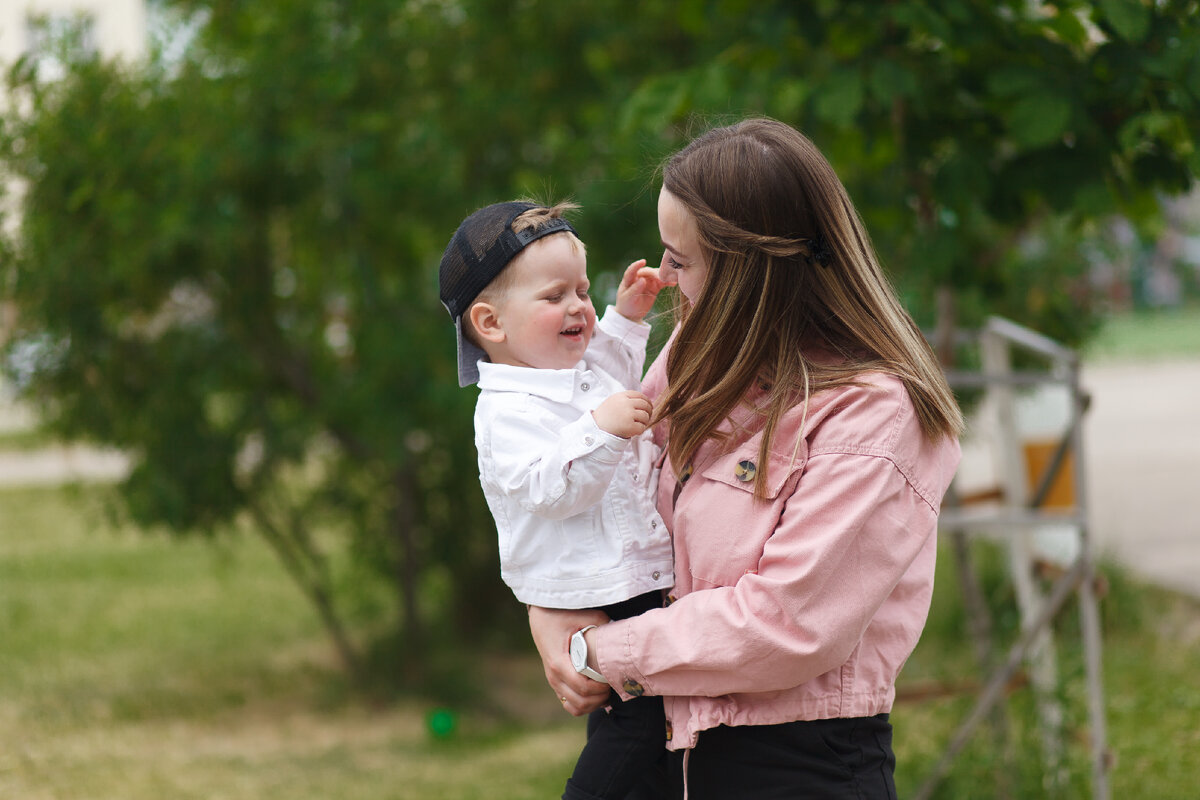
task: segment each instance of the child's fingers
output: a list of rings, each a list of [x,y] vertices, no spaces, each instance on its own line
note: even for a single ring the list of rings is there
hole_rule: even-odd
[[[641,269],[645,267],[647,263],[645,259],[639,259],[628,266],[623,274],[622,285],[631,285]]]
[[[659,268],[645,266],[638,270],[638,277],[645,280],[648,288],[656,292],[662,288],[669,285],[673,285],[662,280]]]

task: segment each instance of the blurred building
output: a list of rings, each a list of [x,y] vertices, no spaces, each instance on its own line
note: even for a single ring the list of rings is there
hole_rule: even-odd
[[[77,46],[106,60],[138,60],[147,52],[147,10],[145,0],[0,0],[0,72],[5,72],[23,56],[33,59],[41,80],[54,80],[62,74],[63,66],[56,40],[69,31],[75,31]],[[0,212],[6,232],[11,232],[17,221],[21,193],[19,187],[10,185],[3,194],[5,205]],[[3,302],[0,306],[0,344],[7,340],[14,321],[12,308]],[[6,92],[0,91],[0,115],[11,106]]]
[[[145,54],[147,42],[146,0],[3,0],[0,4],[0,66],[7,68],[23,55],[30,55],[38,60],[38,66],[44,77],[52,78],[58,66],[50,44],[51,37],[73,25],[80,25],[82,44],[106,59],[114,58],[135,59]]]

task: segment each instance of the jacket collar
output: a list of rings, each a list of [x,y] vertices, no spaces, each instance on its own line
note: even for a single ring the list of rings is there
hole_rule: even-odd
[[[542,397],[552,402],[566,403],[571,401],[577,385],[587,370],[587,363],[581,359],[573,369],[554,370],[512,366],[483,361],[479,362],[480,377],[478,383],[481,390],[505,392],[517,392]]]

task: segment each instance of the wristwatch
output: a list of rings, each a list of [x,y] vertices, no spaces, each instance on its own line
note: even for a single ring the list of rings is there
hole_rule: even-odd
[[[607,684],[607,680],[602,674],[588,666],[587,661],[588,651],[584,633],[598,626],[589,625],[574,633],[570,640],[569,650],[573,666],[577,672],[599,682]]]

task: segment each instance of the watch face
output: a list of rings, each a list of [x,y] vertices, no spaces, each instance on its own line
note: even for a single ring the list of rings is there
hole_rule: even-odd
[[[586,642],[580,633],[575,633],[570,640],[570,654],[573,665],[577,671],[583,668],[586,664],[587,651]]]

